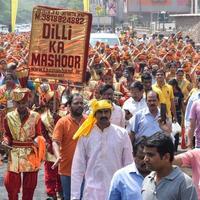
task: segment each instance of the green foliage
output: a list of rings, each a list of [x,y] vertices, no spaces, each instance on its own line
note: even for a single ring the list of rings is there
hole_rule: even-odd
[[[4,24],[8,25],[8,22],[10,18],[10,13],[9,15],[10,11],[10,3],[9,1],[1,0],[0,1],[0,24]]]
[[[32,11],[33,7],[37,5],[43,5],[55,7],[67,8],[72,9],[81,10],[83,9],[83,5],[82,0],[19,0],[18,12],[17,17],[17,24],[26,23],[31,23]],[[0,0],[0,24],[4,24],[8,25],[10,22],[10,0]]]

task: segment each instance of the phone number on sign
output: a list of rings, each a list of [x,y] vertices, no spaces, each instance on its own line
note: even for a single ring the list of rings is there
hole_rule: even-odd
[[[62,23],[77,24],[83,24],[84,22],[84,18],[80,17],[82,18],[78,17],[69,17],[56,15],[44,14],[46,13],[41,14],[36,13],[35,15],[35,19],[44,21],[49,22],[57,22]]]

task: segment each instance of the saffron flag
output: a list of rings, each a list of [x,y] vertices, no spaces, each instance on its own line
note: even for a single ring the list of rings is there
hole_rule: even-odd
[[[16,20],[18,5],[18,0],[11,0],[11,6],[10,4],[11,8],[11,31],[14,32],[15,28]]]
[[[83,10],[87,12],[89,12],[89,0],[83,0]]]

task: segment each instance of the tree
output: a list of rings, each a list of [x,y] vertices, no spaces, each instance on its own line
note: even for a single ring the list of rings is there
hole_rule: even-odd
[[[1,0],[0,1],[0,24],[3,24],[8,25],[10,21],[10,3],[9,1]]]
[[[33,7],[37,5],[45,5],[49,6],[66,8],[70,9],[83,10],[83,0],[53,0],[55,1],[49,0],[19,0],[18,10],[16,22],[17,24],[26,23],[31,23],[32,11]],[[0,24],[3,24],[8,25],[10,22],[10,0],[0,0]]]

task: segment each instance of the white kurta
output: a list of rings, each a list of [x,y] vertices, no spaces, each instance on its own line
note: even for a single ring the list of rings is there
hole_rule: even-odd
[[[117,170],[133,162],[132,147],[128,134],[126,130],[115,125],[111,124],[111,125],[102,131],[95,125],[88,137],[84,137],[80,138],[77,144],[74,156],[72,165],[71,186],[71,199],[80,199],[80,190],[83,177],[85,177],[85,181],[83,197],[84,200],[106,200],[109,190],[110,183],[113,175]]]
[[[119,126],[123,128],[125,128],[125,111],[121,109],[121,107],[113,103],[113,108],[110,121],[111,123]]]

